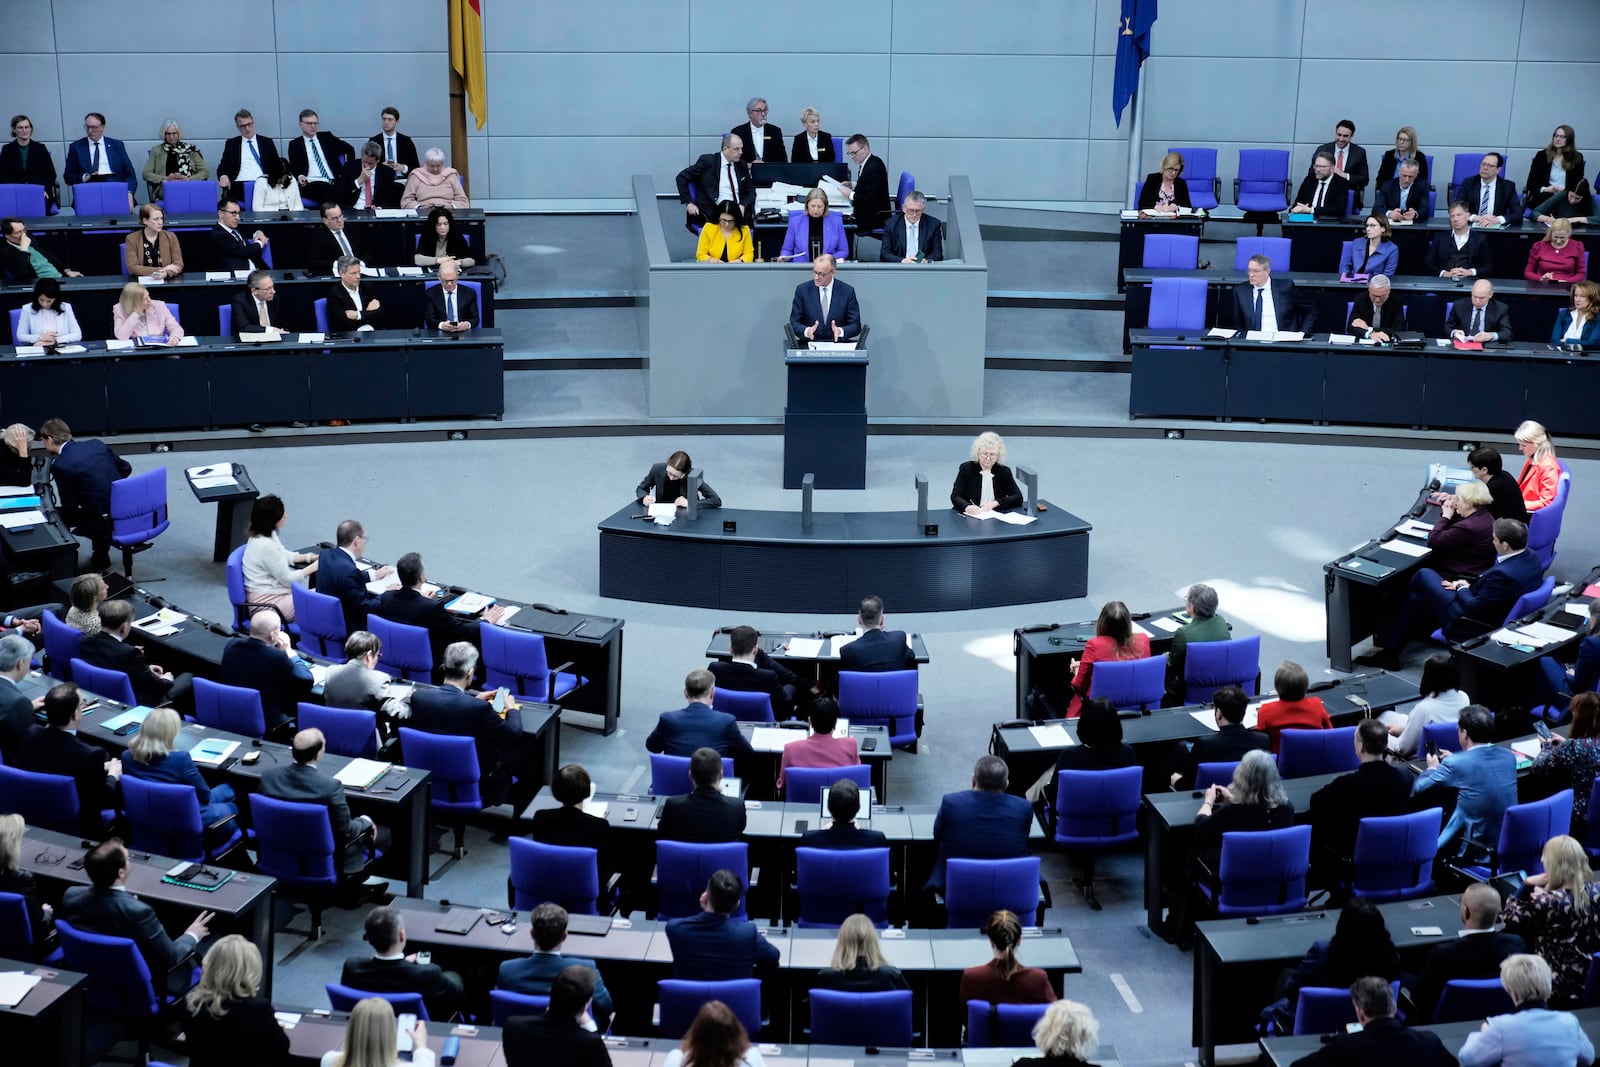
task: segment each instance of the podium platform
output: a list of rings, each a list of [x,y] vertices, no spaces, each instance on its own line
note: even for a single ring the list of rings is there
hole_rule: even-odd
[[[784,413],[783,488],[799,489],[806,473],[814,474],[816,489],[864,489],[866,485],[866,455],[867,433],[866,384],[869,359],[864,343],[867,332],[865,327],[854,351],[821,351],[793,347],[795,340],[786,328],[786,364],[788,375],[788,398]]]

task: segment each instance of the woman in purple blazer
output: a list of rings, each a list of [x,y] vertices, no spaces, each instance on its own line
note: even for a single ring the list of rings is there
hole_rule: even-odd
[[[791,215],[781,254],[787,262],[811,262],[814,257],[814,248],[820,245],[820,251],[834,256],[840,262],[848,257],[848,246],[845,236],[842,215],[831,212],[827,194],[815,187],[805,196],[805,210]]]

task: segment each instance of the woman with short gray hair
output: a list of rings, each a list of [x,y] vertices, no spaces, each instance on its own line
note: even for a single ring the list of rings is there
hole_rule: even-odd
[[[1034,1028],[1032,1034],[1036,1048],[1043,1054],[1038,1057],[1018,1058],[1011,1067],[1094,1067],[1087,1060],[1097,1049],[1099,1025],[1092,1012],[1086,1005],[1070,1000],[1057,1000],[1049,1006]]]
[[[168,181],[201,180],[209,178],[211,172],[196,145],[183,139],[180,125],[177,120],[168,118],[160,126],[160,141],[150,149],[143,175],[148,187],[150,201],[158,201],[164,199],[164,183]]]
[[[423,153],[423,166],[412,170],[407,178],[401,201],[402,208],[415,210],[418,214],[425,215],[435,207],[462,209],[469,207],[470,203],[459,174],[455,169],[446,165],[444,151],[432,146]]]
[[[1000,436],[992,432],[983,432],[972,442],[971,459],[960,465],[951,492],[952,508],[964,515],[980,519],[992,512],[1015,509],[1023,505],[1024,499],[1010,468],[1005,465],[1006,447]]]
[[[1287,796],[1275,762],[1267,751],[1255,750],[1246,753],[1239,763],[1229,786],[1212,785],[1206,791],[1194,823],[1194,852],[1199,861],[1212,873],[1217,873],[1224,833],[1279,829],[1294,825],[1294,808]]]
[[[1573,1015],[1546,1007],[1552,988],[1551,966],[1539,955],[1520,953],[1506,957],[1501,964],[1501,984],[1512,999],[1516,1009],[1513,1013],[1492,1016],[1467,1038],[1458,1055],[1460,1067],[1491,1067],[1503,1064],[1513,1067],[1534,1063],[1541,1067],[1586,1067],[1594,1062],[1594,1045]]]

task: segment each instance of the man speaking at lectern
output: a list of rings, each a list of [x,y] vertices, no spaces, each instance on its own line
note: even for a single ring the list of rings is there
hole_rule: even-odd
[[[812,263],[812,284],[802,283],[796,289],[791,310],[790,326],[798,342],[821,341],[852,341],[861,333],[861,318],[854,290],[851,286],[835,279],[836,261],[831,254],[823,254]]]

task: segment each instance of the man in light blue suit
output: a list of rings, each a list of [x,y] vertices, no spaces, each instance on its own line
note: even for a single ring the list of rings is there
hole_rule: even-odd
[[[549,996],[554,978],[563,968],[576,965],[585,967],[595,972],[595,986],[591,1012],[600,1031],[607,1030],[614,1009],[612,997],[601,978],[594,960],[564,955],[561,951],[567,938],[568,914],[564,908],[552,902],[545,902],[534,909],[531,918],[532,934],[536,948],[532,954],[524,958],[505,961],[500,964],[496,986],[500,989],[523,994]]]
[[[813,262],[812,282],[799,285],[795,292],[791,310],[790,326],[796,338],[801,342],[818,341],[851,341],[858,337],[862,329],[860,312],[853,287],[835,278],[837,264],[834,256],[825,253]]]
[[[1504,813],[1517,799],[1517,757],[1512,751],[1492,745],[1494,726],[1493,713],[1481,705],[1471,705],[1461,711],[1457,723],[1461,752],[1428,754],[1426,771],[1413,784],[1413,797],[1439,785],[1453,787],[1458,795],[1455,810],[1439,835],[1438,846],[1441,851],[1459,838],[1466,844],[1497,848]]]
[[[69,146],[64,171],[65,182],[72,185],[88,182],[120,182],[127,186],[129,211],[134,208],[138,179],[138,173],[126,151],[123,142],[105,136],[106,119],[101,113],[91,112],[83,118],[86,136],[75,141]]]
[[[1545,1005],[1553,993],[1553,976],[1549,963],[1537,954],[1518,954],[1507,957],[1501,964],[1501,984],[1515,1004],[1514,1012],[1492,1016],[1468,1036],[1458,1054],[1461,1067],[1486,1067],[1503,1064],[1576,1064],[1586,1066],[1594,1062],[1594,1045],[1577,1019],[1568,1012],[1551,1010]]]

